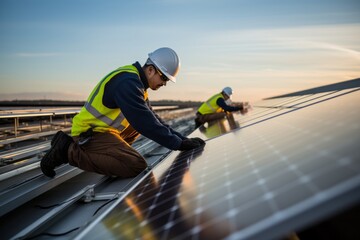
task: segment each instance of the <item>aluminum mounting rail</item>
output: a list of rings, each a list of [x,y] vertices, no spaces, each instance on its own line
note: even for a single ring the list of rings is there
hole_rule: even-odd
[[[11,186],[0,193],[0,216],[2,216],[23,204],[40,195],[45,192],[77,175],[83,171],[77,168],[75,168],[69,165],[65,165],[57,169],[57,177],[50,180],[39,171],[36,175],[24,182],[15,186]]]

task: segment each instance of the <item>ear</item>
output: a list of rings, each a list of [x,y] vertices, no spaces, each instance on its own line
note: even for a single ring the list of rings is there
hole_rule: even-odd
[[[150,64],[147,68],[147,72],[149,77],[153,77],[156,73],[156,72],[155,68],[151,65]]]
[[[154,71],[150,69],[153,68],[149,65],[148,65],[143,67],[143,72],[144,70],[145,75],[147,78],[148,80],[151,76],[152,78],[153,73],[152,72]]]

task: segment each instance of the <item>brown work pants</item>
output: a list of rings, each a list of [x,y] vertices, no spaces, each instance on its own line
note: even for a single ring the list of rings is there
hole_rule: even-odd
[[[220,119],[224,118],[227,114],[224,112],[221,112],[217,113],[203,114],[197,113],[196,115],[196,119],[194,120],[201,124],[203,124],[207,122],[209,122]]]
[[[91,140],[83,145],[78,145],[78,137],[73,137],[75,143],[72,143],[69,148],[68,153],[69,164],[84,170],[110,176],[129,177],[134,177],[144,170],[147,166],[145,159],[133,148],[129,145],[140,135],[133,128],[129,126],[120,136],[112,133],[104,133],[94,132]]]

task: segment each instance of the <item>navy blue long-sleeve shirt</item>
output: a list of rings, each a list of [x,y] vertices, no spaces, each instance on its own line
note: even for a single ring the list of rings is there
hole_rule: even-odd
[[[120,108],[130,125],[141,134],[150,139],[170,149],[176,150],[180,147],[182,140],[186,138],[163,122],[159,116],[153,112],[149,101],[144,99],[144,92],[149,88],[148,81],[140,64],[137,62],[133,64],[138,70],[140,77],[136,74],[127,72],[120,73],[115,76],[106,84],[103,99],[103,104],[109,108]]]
[[[231,106],[227,105],[224,99],[225,98],[220,97],[216,102],[217,105],[221,107],[224,111],[229,112],[238,111],[243,109],[240,107],[235,106]]]

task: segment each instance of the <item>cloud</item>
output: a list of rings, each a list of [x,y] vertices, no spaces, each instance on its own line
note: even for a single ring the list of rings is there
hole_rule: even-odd
[[[311,44],[320,48],[326,49],[333,50],[345,53],[356,59],[360,60],[360,52],[349,48],[338,45],[328,43],[320,42],[308,42]]]
[[[326,47],[329,49],[338,49],[343,48],[343,50],[350,49],[348,50],[359,49],[360,45],[356,39],[360,38],[360,24],[335,24],[333,25],[301,26],[289,28],[255,29],[239,29],[219,31],[214,31],[203,39],[204,43],[203,48],[216,48],[220,45],[222,45],[226,51],[235,51],[239,50],[252,52],[270,50],[275,51],[288,48],[315,47]],[[304,43],[304,45],[299,45],[299,43]],[[340,46],[340,48],[335,47],[336,46]]]

